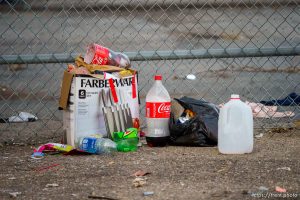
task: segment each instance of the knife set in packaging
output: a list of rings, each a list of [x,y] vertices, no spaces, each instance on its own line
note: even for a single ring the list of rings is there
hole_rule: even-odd
[[[96,134],[105,137],[112,138],[114,132],[126,131],[129,128],[136,127],[136,125],[139,120],[139,107],[137,93],[138,92],[136,80],[136,74],[127,77],[119,78],[111,78],[107,79],[94,77],[89,75],[70,75],[67,71],[64,74],[62,89],[62,93],[60,101],[60,108],[64,109],[63,116],[64,129],[66,133],[67,144],[77,147],[76,146],[80,138]]]
[[[131,110],[127,102],[128,97],[126,98],[123,90],[119,90],[116,94],[120,94],[117,102],[116,103],[112,97],[112,93],[109,89],[108,91],[103,90],[101,91],[100,92],[100,105],[103,115],[106,128],[107,137],[108,137],[112,139],[113,137],[113,133],[116,132],[121,132],[119,131],[125,132],[127,128],[132,128],[133,126],[133,121],[131,113]]]

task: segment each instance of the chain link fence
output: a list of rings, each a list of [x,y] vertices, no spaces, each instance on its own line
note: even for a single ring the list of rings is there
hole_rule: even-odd
[[[76,55],[84,54],[87,45],[94,42],[118,51],[125,52],[130,58],[135,69],[139,70],[139,87],[141,102],[141,116],[144,116],[144,98],[152,84],[153,75],[159,73],[163,75],[165,85],[172,97],[187,96],[204,99],[217,104],[225,103],[233,92],[240,94],[243,100],[257,103],[262,100],[281,99],[293,92],[300,94],[300,44],[300,0],[266,0],[262,1],[242,0],[207,0],[175,0],[171,1],[149,0],[128,0],[124,1],[94,0],[81,1],[77,0],[54,1],[14,0],[0,0],[0,103],[0,117],[6,118],[22,111],[37,114],[39,121],[24,123],[0,123],[0,142],[13,143],[23,142],[28,143],[40,143],[59,140],[63,133],[62,112],[57,109],[62,76],[67,63],[72,63]],[[261,109],[262,115],[266,113],[266,118],[255,118],[255,129],[264,131],[271,127],[291,126],[292,122],[299,118],[300,106],[279,106],[278,111],[289,113],[279,118]],[[194,74],[197,79],[191,80],[184,78],[189,74]]]

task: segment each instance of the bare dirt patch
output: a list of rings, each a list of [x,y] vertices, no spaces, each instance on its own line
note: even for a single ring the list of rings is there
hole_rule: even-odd
[[[105,197],[115,199],[239,199],[254,199],[251,194],[260,192],[259,187],[263,186],[269,189],[268,192],[275,193],[275,186],[286,188],[288,193],[294,193],[300,195],[300,133],[298,129],[293,129],[285,132],[266,133],[260,138],[255,140],[254,153],[246,155],[219,155],[217,148],[180,147],[150,148],[143,145],[137,152],[127,153],[117,153],[110,155],[75,156],[49,155],[41,160],[32,160],[30,157],[32,150],[30,146],[4,146],[0,148],[1,165],[0,194],[1,199],[10,199],[10,193],[17,192],[17,198],[24,199],[84,199]],[[134,173],[139,170],[151,173],[145,176],[146,184],[140,187],[133,187]],[[155,192],[150,196],[144,197],[142,192]]]

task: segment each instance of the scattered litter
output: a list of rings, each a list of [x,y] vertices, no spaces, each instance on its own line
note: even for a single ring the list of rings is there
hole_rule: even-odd
[[[233,168],[236,163],[236,161],[232,162],[231,161],[227,161],[226,164],[227,165],[222,166],[222,168],[216,172],[219,172],[217,173],[223,172],[221,173],[226,173]]]
[[[19,192],[12,192],[8,194],[11,196],[9,197],[15,198],[23,193]]]
[[[78,139],[78,147],[80,150],[88,152],[92,154],[99,154],[97,155],[104,154],[110,154],[116,151],[117,151],[117,145],[115,142],[108,138],[103,138],[96,136],[85,136]]]
[[[141,176],[145,176],[151,174],[150,172],[146,172],[142,170],[139,170],[137,171],[133,174],[131,175],[137,177]]]
[[[74,149],[74,147],[70,145],[57,143],[49,143],[42,145],[37,148],[39,149],[35,149],[34,152],[52,151],[68,152]]]
[[[116,162],[112,161],[108,163],[108,165],[112,165]]]
[[[75,66],[71,64],[69,64],[68,66],[68,70],[67,68],[68,72],[70,72],[76,74],[90,74],[90,72],[84,67],[78,67],[78,68]]]
[[[251,107],[252,111],[254,117],[261,118],[277,118],[288,117],[292,117],[296,114],[295,113],[291,111],[279,112],[277,111],[278,107],[276,106],[266,106],[260,103],[248,102],[247,100],[246,103],[247,104]]]
[[[150,196],[154,194],[154,192],[152,191],[147,191],[142,193],[144,194],[142,195],[146,196]]]
[[[189,146],[212,146],[216,145],[218,129],[218,122],[219,110],[217,106],[209,102],[199,99],[194,99],[186,96],[179,99],[175,98],[171,105],[171,110],[172,112],[169,126],[170,132],[170,145]],[[178,123],[178,119],[174,118],[177,116],[182,117],[180,116],[184,115],[183,117],[189,116],[190,120],[186,121],[184,124]],[[177,107],[175,111],[181,111],[180,106],[184,108],[184,111],[183,113],[179,113],[173,114],[174,113],[172,109],[175,107]]]
[[[12,116],[8,118],[2,118],[0,119],[0,123],[12,123],[29,122],[33,122],[37,120],[38,119],[37,116],[34,115],[30,113],[26,112],[19,112],[17,116]]]
[[[133,181],[133,186],[137,187],[141,187],[146,184],[146,182],[147,178],[143,177],[136,177]]]
[[[108,48],[95,43],[89,45],[86,53],[84,57],[84,62],[88,64],[107,65],[120,66],[118,67],[126,68],[126,69],[130,67],[131,66],[130,61],[127,55],[124,54],[119,52],[115,52],[112,50]]]
[[[46,188],[51,187],[58,187],[59,185],[55,183],[51,183],[53,184],[46,184]]]
[[[254,136],[256,138],[262,138],[264,134],[262,133],[259,134]]]
[[[262,101],[259,103],[265,104],[263,105],[271,106],[275,105],[280,106],[296,106],[300,105],[300,95],[297,95],[299,94],[292,92],[294,93],[290,93],[289,95],[282,99],[278,99],[267,101]]]
[[[282,188],[278,186],[276,186],[275,190],[280,193],[284,193],[288,191],[284,188]]]
[[[242,194],[245,195],[251,194],[251,191],[246,190],[242,190]]]
[[[230,191],[225,191],[227,190],[223,191],[216,192],[210,195],[213,197],[219,197],[216,199],[224,199],[224,197],[228,197],[230,193],[233,193]]]
[[[13,143],[13,145],[18,146],[25,146],[25,143]]]
[[[145,137],[146,133],[145,135],[145,132],[141,131],[139,131],[139,137],[142,138],[140,137]],[[141,128],[142,130],[142,127]],[[144,126],[144,128],[145,128],[145,127]]]
[[[286,133],[293,130],[293,127],[277,127],[273,128],[272,127],[269,131],[268,129],[268,133],[272,134],[279,133]]]
[[[137,146],[139,142],[138,133],[138,129],[136,128],[126,128],[126,131],[114,132],[113,135],[114,140],[117,144],[117,150],[123,152],[137,151]],[[125,126],[128,127],[130,127],[130,122],[129,124]],[[130,118],[129,116],[126,118]]]
[[[142,145],[147,145],[147,143],[145,139],[142,139],[141,141]]]
[[[41,167],[34,170],[38,172],[46,171],[52,168],[60,166],[60,164],[54,164],[49,166],[43,167]]]
[[[116,198],[106,197],[104,196],[90,195],[89,194],[88,198],[95,199],[109,200],[118,200]]]
[[[250,102],[246,101],[246,104],[250,106],[252,111],[253,117],[262,118],[277,118],[288,117],[292,117],[296,114],[294,112],[290,111],[281,112],[277,112],[278,107],[276,106],[266,106],[260,103]],[[221,108],[225,105],[223,104],[219,104],[219,107]]]
[[[75,193],[71,194],[71,196],[76,197],[77,197],[77,194],[73,194]]]
[[[197,77],[193,74],[188,74],[188,76],[187,74],[185,78],[189,80],[195,80],[196,78]]]
[[[7,179],[11,180],[15,180],[17,178],[15,177],[11,177]]]
[[[31,156],[32,159],[41,159],[46,155],[42,152],[53,153],[61,153],[59,152],[67,153],[73,150],[74,148],[73,146],[65,144],[55,143],[48,143],[40,146],[36,149],[34,149],[34,153]]]
[[[259,189],[261,191],[268,191],[269,189],[268,188],[264,186],[260,186]]]
[[[218,173],[222,172],[226,170],[228,170],[228,168],[224,167],[226,168],[223,168],[217,171]]]
[[[299,128],[300,128],[300,120],[296,120],[295,122],[294,120],[294,125]]]
[[[37,160],[45,158],[44,157],[44,153],[40,152],[34,152],[31,156],[31,158]]]
[[[277,170],[284,170],[291,171],[291,168],[289,167],[279,167],[281,168],[277,168]]]
[[[67,155],[65,156],[70,155],[91,155],[91,153],[76,149],[74,149],[68,152],[63,153],[63,155]]]

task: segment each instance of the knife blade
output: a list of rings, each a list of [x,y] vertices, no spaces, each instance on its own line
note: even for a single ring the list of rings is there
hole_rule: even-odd
[[[107,99],[110,105],[110,107],[112,111],[116,125],[117,129],[118,132],[122,131],[121,122],[120,122],[121,120],[117,109],[113,102],[112,96],[111,95],[111,91],[109,90],[107,95]]]
[[[113,138],[113,132],[117,131],[119,130],[117,126],[117,121],[114,117],[114,110],[111,106],[107,105],[109,104],[108,98],[107,94],[108,96],[109,90],[108,93],[104,90],[103,89],[102,97],[104,104],[105,107],[107,112],[107,117],[108,125],[110,130],[109,133],[109,137],[112,138]]]
[[[125,116],[126,122],[126,129],[128,128],[132,128],[133,126],[131,113],[130,108],[128,104],[127,97],[126,99],[125,92],[121,90],[120,93],[121,104],[123,108],[123,112]]]
[[[102,96],[103,90],[101,90],[99,94],[99,102],[100,108],[103,114],[104,121],[107,133],[107,136],[110,137],[110,129],[107,118],[107,111],[104,105],[104,102]]]
[[[124,132],[126,131],[124,123],[124,117],[120,108],[120,107],[119,103],[114,102],[111,91],[109,94],[110,99],[112,104],[116,110],[117,115],[116,118],[118,115],[119,123],[120,131],[124,131]]]
[[[119,90],[118,94],[119,92],[119,100],[120,104],[119,102],[120,108],[120,109],[122,112],[124,119],[125,124],[124,122],[124,124],[126,129],[129,127],[126,127],[127,117],[127,115],[125,105],[123,102],[122,90]]]

